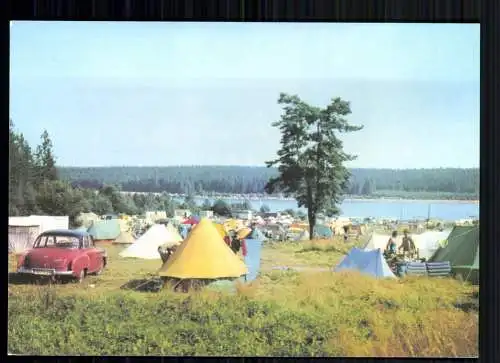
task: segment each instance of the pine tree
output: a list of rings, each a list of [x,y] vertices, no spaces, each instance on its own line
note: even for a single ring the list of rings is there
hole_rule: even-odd
[[[9,212],[13,215],[27,215],[37,213],[38,209],[36,203],[36,192],[33,186],[35,181],[34,167],[35,168],[32,151],[28,143],[22,134],[16,134],[12,120],[9,120]]]
[[[267,167],[277,166],[280,175],[270,179],[266,186],[266,192],[271,193],[278,191],[287,196],[293,195],[296,199],[299,207],[307,207],[311,239],[314,234],[313,232],[318,213],[324,212],[332,215],[339,212],[336,206],[347,186],[350,175],[344,163],[355,159],[355,156],[347,154],[343,151],[343,142],[337,137],[337,133],[345,133],[361,130],[362,126],[350,125],[345,117],[351,113],[350,103],[339,98],[332,99],[331,103],[324,108],[314,107],[304,102],[296,95],[292,96],[282,93],[279,98],[278,103],[283,106],[284,112],[280,120],[272,124],[281,130],[281,147],[277,153],[278,157],[274,160],[266,162]]]
[[[41,144],[37,147],[35,155],[35,161],[37,168],[37,175],[38,181],[49,180],[53,181],[58,179],[57,171],[55,161],[55,157],[53,153],[53,145],[48,133],[47,130],[44,130],[41,136]]]
[[[361,193],[366,196],[369,196],[373,194],[375,190],[375,187],[373,181],[370,179],[366,179],[363,185]]]

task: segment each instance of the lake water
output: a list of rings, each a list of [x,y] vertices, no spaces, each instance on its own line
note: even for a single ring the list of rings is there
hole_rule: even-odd
[[[472,217],[479,218],[479,203],[469,202],[435,201],[385,200],[374,200],[370,201],[362,200],[345,200],[340,206],[342,216],[363,218],[367,217],[384,218],[396,218],[405,220],[414,218],[425,219],[428,217],[430,208],[430,217],[449,221]],[[253,209],[259,210],[262,205],[267,205],[272,213],[289,209],[299,210],[296,201],[292,200],[263,199],[259,201],[250,200]],[[242,203],[242,199],[222,199],[229,203]],[[196,202],[200,204],[207,198],[196,198]],[[212,203],[215,200],[209,199]]]

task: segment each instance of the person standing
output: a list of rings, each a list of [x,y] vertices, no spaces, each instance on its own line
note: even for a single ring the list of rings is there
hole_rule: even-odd
[[[343,227],[344,231],[344,242],[347,242],[348,240],[348,235],[349,227],[348,225],[344,225]]]
[[[183,239],[186,239],[187,235],[187,229],[186,225],[182,224],[180,225],[179,226],[179,233]]]
[[[416,249],[415,246],[413,239],[407,234],[409,234],[408,230],[404,229],[404,235],[402,239],[402,244],[400,245],[398,250],[403,250],[403,256],[406,257],[412,258],[414,255]]]

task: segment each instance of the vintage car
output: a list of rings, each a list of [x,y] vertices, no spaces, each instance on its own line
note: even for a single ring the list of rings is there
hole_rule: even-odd
[[[89,274],[101,274],[107,263],[107,255],[105,250],[95,247],[93,239],[86,231],[70,230],[50,230],[44,232],[37,237],[32,248],[20,256],[18,262],[17,273],[33,276],[47,276],[53,278],[67,278],[80,282]]]

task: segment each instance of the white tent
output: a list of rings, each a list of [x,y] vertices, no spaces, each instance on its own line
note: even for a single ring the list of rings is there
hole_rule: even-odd
[[[182,238],[175,229],[168,228],[161,224],[155,224],[150,228],[131,245],[119,254],[122,257],[128,257],[146,259],[160,259],[160,256],[158,252],[158,247],[165,244],[175,245],[181,242]]]
[[[80,213],[76,219],[77,223],[81,226],[86,227],[87,229],[91,226],[93,222],[95,222],[99,220],[99,216],[96,214],[91,212],[89,213]]]
[[[451,231],[445,231],[441,232],[435,231],[428,231],[420,234],[410,234],[410,236],[414,242],[416,247],[419,251],[419,257],[429,259],[439,246],[439,242],[447,238]],[[384,251],[391,236],[390,234],[381,234],[373,233],[371,237],[365,246],[364,250],[380,249]],[[398,234],[396,240],[398,249],[402,242],[402,234]]]
[[[364,250],[369,250],[380,249],[384,251],[391,236],[390,234],[383,234],[373,233],[366,245],[365,244]],[[398,246],[399,247],[401,243],[401,237],[399,234],[397,238],[396,237],[396,242]]]
[[[447,231],[441,231],[443,232],[435,231],[428,231],[421,234],[416,235],[412,236],[416,246],[419,250],[419,257],[429,259],[439,247],[439,243],[443,240],[447,239],[447,238],[451,231],[449,230]]]
[[[297,236],[296,241],[305,241],[310,240],[310,236],[309,231],[304,230],[304,231],[300,233],[298,237]]]

